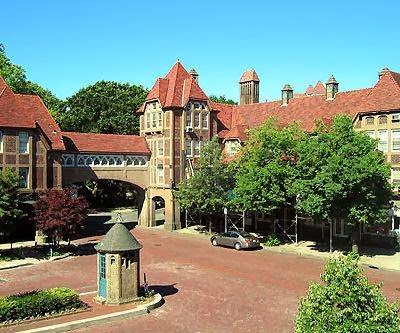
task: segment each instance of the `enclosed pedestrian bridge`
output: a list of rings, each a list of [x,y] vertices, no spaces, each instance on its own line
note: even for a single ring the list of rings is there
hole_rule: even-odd
[[[101,134],[85,133],[63,132],[63,138],[66,149],[61,156],[62,174],[63,186],[88,180],[99,179],[107,179],[125,181],[144,189],[148,187],[149,183],[149,178],[148,171],[149,167],[150,151],[143,137],[128,135]]]

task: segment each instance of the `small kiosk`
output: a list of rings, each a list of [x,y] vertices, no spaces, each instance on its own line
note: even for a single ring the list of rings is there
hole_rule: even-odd
[[[140,259],[139,252],[142,246],[126,227],[121,223],[116,223],[99,243],[95,247],[97,252],[98,266],[98,287],[96,300],[102,303],[112,305],[117,305],[135,300],[137,298],[140,284]]]

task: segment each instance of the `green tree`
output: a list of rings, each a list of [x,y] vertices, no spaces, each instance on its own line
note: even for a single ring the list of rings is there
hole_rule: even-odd
[[[62,101],[57,98],[52,92],[42,87],[38,84],[27,80],[25,70],[21,66],[13,64],[6,54],[3,44],[0,44],[0,76],[2,76],[13,91],[20,94],[26,94],[39,95],[48,109],[49,109],[53,116],[56,116],[61,109]]]
[[[399,308],[397,304],[389,304],[380,291],[380,285],[369,283],[358,264],[358,256],[352,253],[345,257],[331,258],[328,262],[324,272],[321,276],[322,283],[311,283],[307,296],[301,299],[296,322],[295,333],[343,333],[400,333],[400,321],[398,315]]]
[[[19,189],[19,185],[20,179],[18,174],[13,170],[9,168],[6,168],[0,171],[0,234],[4,236],[8,236],[13,233],[15,226],[16,221],[24,215],[20,205],[22,201],[21,196]]]
[[[238,166],[235,174],[236,182],[235,192],[236,196],[235,200],[242,210],[255,211],[269,213],[278,208],[288,204],[293,204],[295,195],[291,189],[292,184],[299,175],[295,167],[298,157],[298,148],[301,142],[307,139],[307,136],[296,123],[282,129],[274,118],[271,118],[260,127],[252,130],[246,146],[242,148],[240,157],[237,161]]]
[[[213,139],[202,146],[199,163],[195,168],[192,176],[179,184],[179,190],[175,192],[176,197],[181,207],[186,210],[193,212],[205,214],[221,213],[224,207],[228,204],[229,200],[228,191],[234,188],[234,180],[229,168],[222,160],[222,151],[218,142],[218,138],[214,137]]]
[[[211,100],[218,103],[226,104],[237,105],[238,103],[231,99],[227,99],[224,95],[219,96],[219,97],[215,95],[210,95],[209,98]]]
[[[361,222],[365,224],[371,224],[385,222],[387,218],[387,212],[392,193],[388,180],[390,176],[390,166],[385,160],[385,156],[376,149],[377,143],[366,135],[354,130],[351,118],[347,116],[336,116],[330,129],[319,126],[317,133],[308,140],[301,142],[300,152],[296,167],[300,176],[294,181],[292,193],[301,194],[296,206],[302,213],[322,220],[343,219],[354,226]]]
[[[135,114],[135,110],[143,103],[147,94],[147,90],[140,86],[125,84],[109,81],[101,81],[80,90],[75,94],[67,99],[59,118],[59,122],[62,130],[67,131],[102,133],[127,134],[139,134],[139,116]]]

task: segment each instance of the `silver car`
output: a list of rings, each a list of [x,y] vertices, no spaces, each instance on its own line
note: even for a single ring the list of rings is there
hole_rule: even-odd
[[[232,247],[236,249],[236,250],[240,250],[246,248],[256,248],[260,247],[260,242],[258,238],[249,233],[240,231],[230,231],[212,236],[210,240],[213,246],[223,246]]]

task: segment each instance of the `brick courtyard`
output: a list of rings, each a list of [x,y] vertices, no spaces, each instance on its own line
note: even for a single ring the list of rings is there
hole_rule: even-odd
[[[297,308],[299,297],[305,293],[311,280],[317,280],[324,264],[322,260],[287,254],[281,254],[268,251],[237,251],[224,248],[213,248],[207,239],[194,236],[172,234],[162,230],[136,228],[133,233],[144,246],[142,253],[142,272],[147,274],[149,284],[164,295],[166,302],[163,306],[149,315],[81,330],[79,332],[221,332],[293,332],[293,323]],[[70,287],[81,293],[96,290],[96,255],[88,254],[51,263],[47,263],[0,272],[0,294],[4,295],[33,289],[60,286]],[[372,281],[384,281],[383,290],[390,300],[400,299],[400,273],[372,269],[366,267],[365,272]],[[93,241],[97,238],[93,237],[84,241]]]

